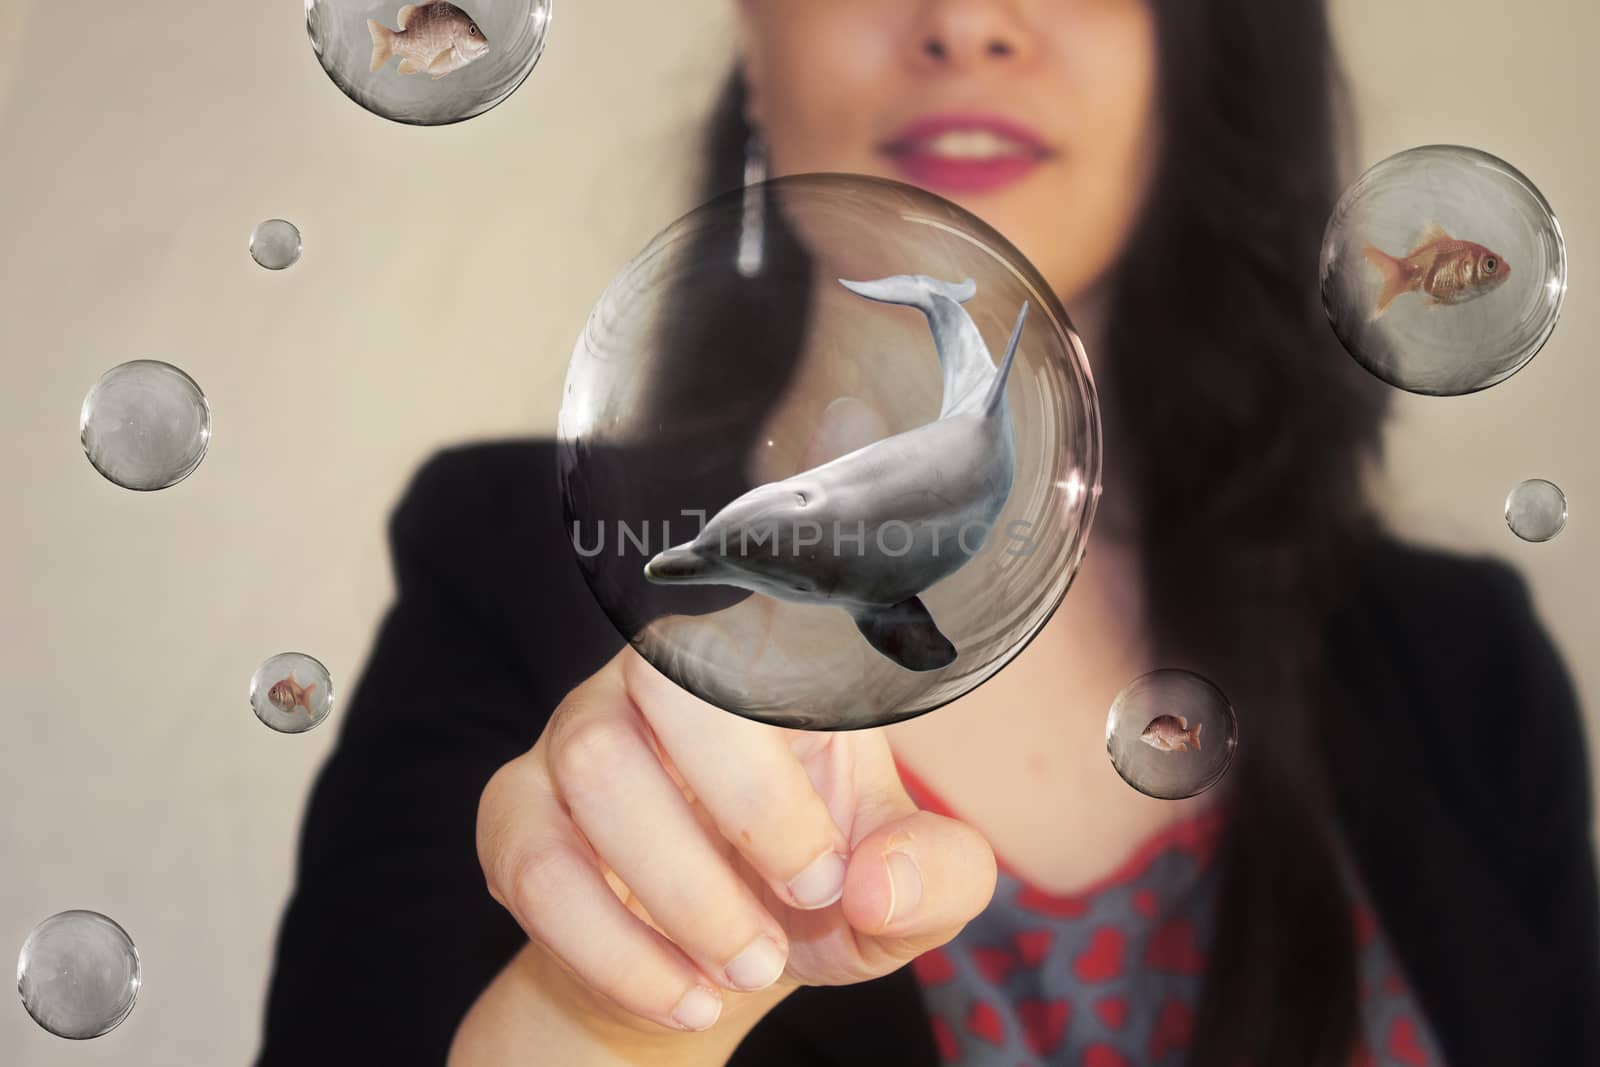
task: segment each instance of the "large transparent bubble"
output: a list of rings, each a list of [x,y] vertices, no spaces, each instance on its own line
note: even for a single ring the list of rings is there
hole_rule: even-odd
[[[440,2],[405,4],[397,0],[305,0],[306,29],[318,60],[332,81],[356,103],[382,117],[412,125],[441,125],[472,118],[496,106],[517,89],[533,70],[544,48],[551,17],[551,0],[461,0],[460,4]]]
[[[17,969],[19,995],[27,1012],[43,1028],[56,1036],[79,1040],[100,1037],[117,1027],[131,1012],[141,986],[141,962],[133,941],[121,926],[102,914],[84,909],[58,913],[38,924],[27,937],[19,953]]]
[[[990,678],[1038,632],[1064,595],[1082,555],[1099,493],[1100,442],[1095,390],[1080,342],[1040,274],[994,229],[942,198],[901,183],[859,176],[814,174],[782,177],[718,198],[668,226],[613,281],[595,307],[573,353],[560,415],[560,479],[572,549],[594,593],[619,630],[656,668],[699,697],[753,719],[801,728],[848,729],[883,724],[935,709]]]
[[[1548,203],[1531,182],[1508,163],[1480,151],[1458,146],[1425,146],[1400,153],[1372,167],[1342,195],[1326,227],[1320,269],[1323,304],[1338,338],[1361,365],[1388,383],[1419,394],[1458,395],[1485,389],[1513,375],[1538,353],[1556,325],[1566,290],[1566,254],[1561,230]]]

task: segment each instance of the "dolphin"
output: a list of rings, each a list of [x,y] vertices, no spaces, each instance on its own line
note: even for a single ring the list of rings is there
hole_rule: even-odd
[[[645,576],[654,583],[729,585],[793,602],[834,605],[847,612],[871,647],[905,669],[928,672],[951,664],[958,654],[918,595],[965,565],[983,546],[1012,489],[1016,446],[1005,388],[1029,307],[1025,301],[998,368],[963,304],[976,294],[973,280],[951,283],[920,275],[901,275],[874,281],[838,281],[849,290],[870,300],[915,307],[927,317],[943,372],[943,398],[939,416],[929,423],[872,443],[816,467],[745,492],[711,517],[693,540],[659,552],[644,565]]]

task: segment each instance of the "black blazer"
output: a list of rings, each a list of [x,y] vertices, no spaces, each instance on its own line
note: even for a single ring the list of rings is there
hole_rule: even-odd
[[[280,931],[259,1066],[440,1064],[468,1006],[523,942],[518,926],[487,894],[474,847],[479,792],[496,768],[530,748],[561,698],[620,649],[622,641],[585,586],[563,528],[552,443],[531,440],[463,447],[438,454],[422,468],[391,517],[389,532],[398,589],[305,813],[296,885]],[[1388,544],[1373,552],[1330,638],[1336,675],[1355,697],[1354,740],[1333,763],[1341,824],[1368,881],[1375,906],[1453,1067],[1600,1066],[1600,924],[1584,737],[1572,686],[1515,573],[1502,563]],[[937,1067],[937,1057],[911,969],[869,983],[798,990],[758,1025],[733,1059],[735,1064]]]

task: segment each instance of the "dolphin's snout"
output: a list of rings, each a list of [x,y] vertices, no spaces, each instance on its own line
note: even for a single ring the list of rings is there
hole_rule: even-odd
[[[665,550],[648,561],[644,569],[647,579],[665,582],[694,578],[707,574],[712,568],[708,562],[688,547],[680,546]]]

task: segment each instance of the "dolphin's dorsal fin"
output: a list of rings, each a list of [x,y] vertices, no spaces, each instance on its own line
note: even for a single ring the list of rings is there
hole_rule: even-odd
[[[1020,338],[1029,308],[1029,302],[1023,301],[1016,324],[1008,342],[1004,357],[985,400],[982,411],[985,418],[996,415],[1004,409],[1005,389],[1009,374],[1017,351]]]

